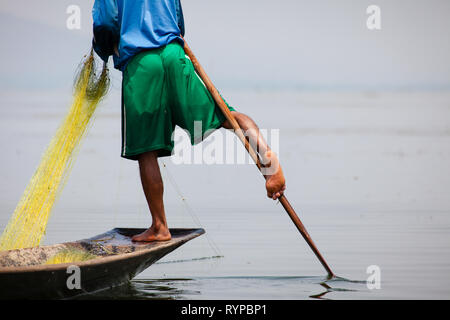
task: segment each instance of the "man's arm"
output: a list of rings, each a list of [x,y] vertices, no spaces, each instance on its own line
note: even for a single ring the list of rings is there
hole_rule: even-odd
[[[120,38],[120,34],[118,22],[118,12],[116,0],[95,0],[92,12],[93,20],[93,32],[94,36],[93,43],[93,47],[96,53],[107,63],[109,56],[115,53],[117,54],[117,48]]]
[[[175,0],[176,11],[177,17],[178,26],[180,30],[181,36],[184,36],[185,34],[185,30],[183,13],[180,0]]]

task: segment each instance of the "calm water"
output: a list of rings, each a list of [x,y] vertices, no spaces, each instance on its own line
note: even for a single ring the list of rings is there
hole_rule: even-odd
[[[223,90],[223,94],[232,105],[254,117],[262,129],[280,129],[279,153],[287,179],[287,196],[324,256],[337,275],[353,281],[338,280],[326,281],[324,271],[279,204],[265,198],[262,178],[253,165],[176,165],[168,158],[162,159],[166,166],[162,171],[166,183],[165,196],[168,220],[171,227],[204,227],[207,233],[179,248],[143,272],[129,284],[85,298],[152,299],[403,299],[450,299],[450,166],[450,93],[376,93],[235,92]],[[116,87],[99,110],[93,127],[83,144],[68,183],[54,209],[43,244],[49,244],[89,237],[115,227],[147,227],[150,222],[135,163],[120,158],[120,126],[119,95]],[[0,228],[4,227],[40,159],[41,155],[64,115],[70,101],[69,93],[3,92],[0,96],[0,146],[3,150],[0,191]],[[367,267],[377,265],[381,271],[381,288],[370,290],[366,285]],[[187,208],[181,196],[187,199]]]

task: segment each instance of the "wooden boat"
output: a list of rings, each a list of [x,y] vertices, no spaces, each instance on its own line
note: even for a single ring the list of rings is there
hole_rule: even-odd
[[[198,237],[206,231],[202,229],[170,229],[172,240],[146,243],[137,243],[130,241],[133,235],[143,232],[145,229],[116,228],[105,233],[87,239],[47,246],[6,251],[0,252],[0,299],[33,299],[66,298],[97,291],[119,285],[133,278],[152,264],[191,239]],[[45,262],[59,252],[70,249],[85,252],[96,257],[86,261],[46,265]],[[69,288],[68,277],[75,275],[74,265],[78,267],[81,289]]]

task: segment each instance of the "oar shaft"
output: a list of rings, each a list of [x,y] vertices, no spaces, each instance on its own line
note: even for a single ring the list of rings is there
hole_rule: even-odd
[[[290,204],[286,197],[283,195],[278,199],[291,219],[301,234],[323,266],[327,272],[329,277],[333,277],[334,274],[329,266],[319,251],[306,229],[293,208]]]
[[[230,123],[241,141],[259,169],[261,170],[263,167],[257,154],[245,137],[238,123],[208,76],[185,41],[184,44],[184,51],[190,59],[197,73],[203,81],[206,87],[212,96],[218,106],[226,118]],[[299,231],[326,270],[329,277],[335,276],[319,251],[293,208],[288,201],[286,197],[283,194],[279,199],[284,208]]]

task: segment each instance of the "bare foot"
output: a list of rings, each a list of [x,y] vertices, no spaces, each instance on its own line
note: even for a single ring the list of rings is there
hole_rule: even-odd
[[[279,198],[283,193],[286,188],[285,183],[285,178],[278,160],[275,154],[268,150],[264,156],[266,165],[271,169],[266,170],[267,174],[265,176],[266,180],[266,184],[267,196],[275,200]]]
[[[171,235],[169,229],[166,227],[162,227],[157,230],[152,226],[144,232],[139,234],[132,237],[132,241],[141,242],[163,241],[166,241],[171,239]]]

